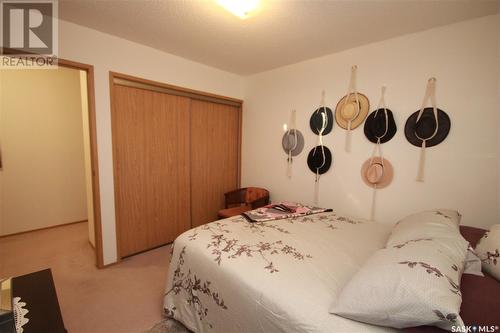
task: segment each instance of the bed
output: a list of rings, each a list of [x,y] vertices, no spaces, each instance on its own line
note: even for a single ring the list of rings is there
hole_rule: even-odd
[[[391,230],[391,226],[360,219],[353,219],[330,212],[288,219],[253,224],[240,216],[217,221],[189,230],[177,238],[173,246],[164,302],[165,316],[178,320],[193,332],[391,332],[398,330],[385,327],[369,325],[330,314],[328,310],[342,288],[373,252],[384,247]],[[431,332],[434,328],[418,328],[415,332],[421,329]],[[498,285],[496,281],[492,285],[498,294]]]

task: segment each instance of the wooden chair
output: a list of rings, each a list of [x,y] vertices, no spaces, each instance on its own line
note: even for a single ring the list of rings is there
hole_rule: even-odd
[[[227,218],[233,216],[240,215],[241,213],[267,205],[269,202],[269,191],[265,189],[261,188],[251,187],[238,189],[230,192],[225,193],[225,209],[220,210],[218,213],[219,218]]]

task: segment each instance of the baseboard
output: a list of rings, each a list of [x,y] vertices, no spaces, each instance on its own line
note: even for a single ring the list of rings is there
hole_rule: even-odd
[[[121,263],[122,260],[121,259],[119,260],[118,261],[103,265],[103,266],[97,268],[102,269],[107,268],[118,264]]]
[[[146,249],[132,254],[123,257],[120,259],[124,259],[132,257],[136,255],[137,255],[153,250],[157,249],[164,246],[171,245],[173,244],[173,241],[170,242],[155,246],[151,248]]]
[[[32,232],[41,231],[49,229],[51,229],[66,226],[74,224],[88,222],[88,220],[80,220],[78,221],[70,222],[62,224],[55,225],[41,228],[30,230],[14,233],[4,235],[0,235],[0,238],[8,237],[13,236],[19,235]]]

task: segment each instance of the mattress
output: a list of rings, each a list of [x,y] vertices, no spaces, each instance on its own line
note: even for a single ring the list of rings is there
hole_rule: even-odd
[[[257,223],[251,223],[239,216],[217,221],[189,230],[176,239],[173,247],[164,302],[165,314],[181,322],[194,332],[391,332],[390,328],[373,326],[346,319],[328,312],[342,288],[370,256],[375,251],[385,246],[392,227],[370,221],[350,218],[330,212],[289,219]]]

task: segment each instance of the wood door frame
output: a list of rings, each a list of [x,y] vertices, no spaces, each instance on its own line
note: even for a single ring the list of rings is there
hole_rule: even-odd
[[[115,83],[115,79],[135,83],[135,85],[130,85],[136,88],[188,97],[194,99],[198,99],[211,102],[231,105],[237,107],[239,120],[238,133],[238,155],[237,186],[241,187],[241,160],[242,138],[242,120],[243,100],[216,94],[201,91],[160,82],[137,77],[117,72],[109,71],[109,78],[110,100],[112,136],[113,167],[114,183],[115,209],[116,249],[117,247],[117,262],[122,260],[120,245],[120,223],[118,218],[119,204],[117,199],[119,194],[118,187],[119,182],[118,177],[116,158],[117,158],[117,148],[115,143],[117,142],[115,125],[113,121],[113,114],[116,112],[114,98],[114,89],[115,85],[120,85],[120,83]]]
[[[98,162],[97,139],[96,122],[95,101],[94,74],[94,67],[91,65],[64,59],[58,59],[58,66],[85,71],[86,72],[88,107],[89,125],[90,149],[90,154],[92,174],[92,188],[94,223],[95,246],[96,264],[97,268],[104,268],[103,253],[102,231],[101,216],[101,209],[99,179],[99,169]]]
[[[86,64],[61,58],[57,58],[57,66],[85,71],[86,72],[87,90],[89,125],[90,151],[92,178],[92,189],[94,225],[96,268],[103,268],[109,265],[104,265],[103,256],[102,226],[101,221],[101,208],[100,197],[98,156],[97,145],[96,123],[95,100],[94,71],[93,65]],[[18,57],[15,55],[4,55],[10,57]]]

